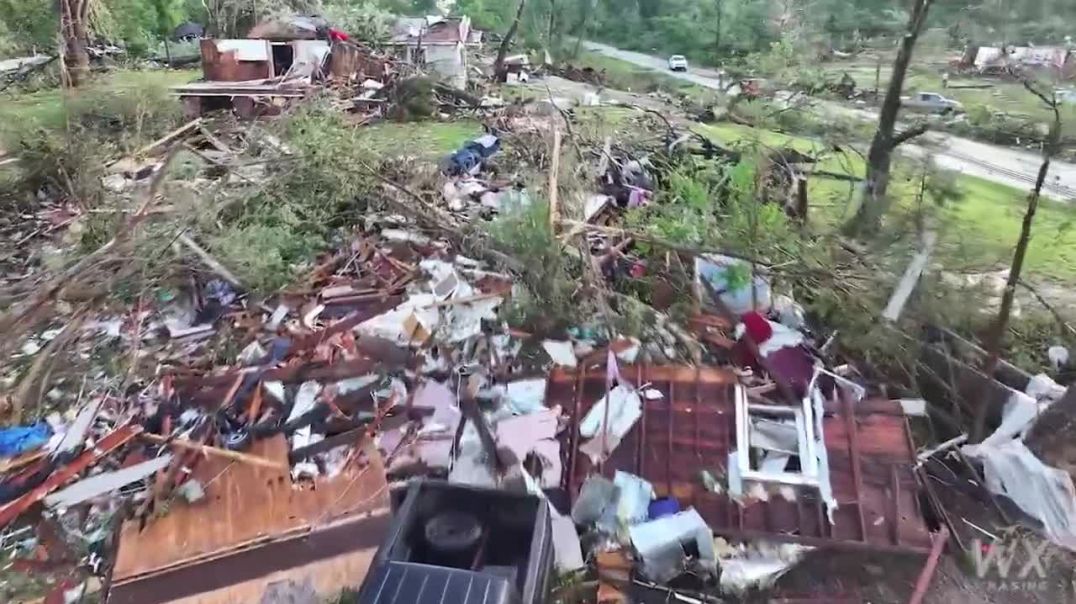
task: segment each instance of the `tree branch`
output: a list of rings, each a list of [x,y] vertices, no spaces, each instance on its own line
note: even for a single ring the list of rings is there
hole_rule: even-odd
[[[929,128],[929,123],[923,122],[912,126],[906,130],[895,135],[892,140],[891,148],[895,148],[907,141],[924,134]]]

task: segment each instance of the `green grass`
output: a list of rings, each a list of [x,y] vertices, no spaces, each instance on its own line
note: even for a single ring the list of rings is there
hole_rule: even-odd
[[[117,70],[96,77],[86,88],[67,91],[57,88],[42,90],[25,94],[7,94],[0,97],[0,136],[10,133],[14,127],[25,125],[29,121],[41,123],[63,119],[63,102],[68,96],[84,94],[89,91],[113,90],[119,92],[152,86],[168,86],[184,84],[200,77],[200,70]]]
[[[941,211],[944,227],[939,261],[951,268],[974,270],[994,270],[1008,266],[1020,232],[1027,192],[971,176],[959,175],[955,178],[961,197],[948,203]],[[1076,206],[1043,198],[1036,215],[1032,240],[1025,263],[1026,274],[1034,278],[1076,283]],[[696,131],[724,144],[757,142],[768,147],[789,146],[806,153],[825,151],[825,146],[818,141],[723,122],[716,125],[697,125]],[[848,183],[814,177],[809,184],[809,197],[812,203],[812,220],[820,227],[830,226],[842,219],[849,190]],[[831,153],[819,164],[818,169],[864,176],[865,164],[856,153]],[[893,212],[913,212],[914,185],[897,177],[890,192],[900,198]]]
[[[947,207],[945,213],[951,230],[946,237],[957,253],[974,261],[973,265],[996,268],[1008,266],[1019,235],[1026,202],[1026,192],[999,185],[972,176],[961,176],[958,181],[964,197]],[[1076,230],[1073,223],[1076,218],[1076,209],[1069,204],[1042,198],[1036,215],[1025,265],[1031,276],[1065,282],[1076,282]]]
[[[483,130],[480,122],[473,120],[462,120],[449,122],[382,122],[360,130],[362,141],[376,152],[398,156],[410,156],[414,155],[428,157],[440,156],[458,149],[464,143],[482,134]]]

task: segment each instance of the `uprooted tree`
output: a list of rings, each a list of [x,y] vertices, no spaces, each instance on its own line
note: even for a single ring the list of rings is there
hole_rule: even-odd
[[[900,110],[903,85],[916,43],[925,23],[933,0],[915,0],[913,10],[899,47],[886,95],[881,108],[878,127],[869,150],[867,172],[859,205],[855,214],[846,226],[846,231],[853,235],[863,235],[877,230],[889,206],[887,195],[894,150],[901,144],[925,132],[927,126],[923,124],[911,128],[901,133],[896,133],[897,118]]]

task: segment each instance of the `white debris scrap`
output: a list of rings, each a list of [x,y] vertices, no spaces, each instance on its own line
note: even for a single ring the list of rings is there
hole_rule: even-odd
[[[542,344],[544,349],[556,365],[572,368],[577,367],[577,360],[572,342],[566,341],[545,340]]]
[[[684,567],[685,554],[683,543],[694,542],[699,552],[699,563],[702,568],[712,570],[716,568],[716,558],[712,533],[707,524],[693,507],[685,511],[629,527],[628,531],[633,546],[643,561],[642,573],[648,578],[659,583],[663,583],[677,576]]]
[[[765,589],[772,587],[778,578],[802,560],[805,555],[813,549],[808,546],[787,543],[779,544],[762,541],[753,542],[748,546],[742,544],[737,546],[729,545],[723,538],[717,538],[714,543],[721,572],[720,583],[723,591],[742,595],[751,588]]]
[[[1002,421],[997,430],[977,445],[966,445],[960,449],[968,457],[979,461],[983,464],[986,487],[991,493],[1007,497],[1027,514],[1040,522],[1047,538],[1065,548],[1076,551],[1076,487],[1069,472],[1046,465],[1031,452],[1023,441],[1042,412],[1046,410],[1064,390],[1043,374],[1031,379],[1025,393],[1013,391],[1003,410]]]
[[[629,385],[619,384],[592,407],[579,425],[580,435],[590,440],[578,448],[585,453],[596,463],[608,457],[609,453],[616,449],[620,441],[631,429],[642,415],[642,400],[638,392]]]

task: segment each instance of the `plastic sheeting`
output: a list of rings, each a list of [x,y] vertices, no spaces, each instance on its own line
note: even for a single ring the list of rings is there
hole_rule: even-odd
[[[1032,453],[1021,440],[1011,440],[1000,444],[968,446],[963,449],[966,456],[982,461],[987,489],[993,493],[1006,496],[1030,516],[1041,522],[1046,537],[1061,546],[1076,552],[1076,489],[1071,476],[1065,471],[1047,466]]]
[[[1055,401],[1059,388],[1048,377],[1040,375],[1032,379],[1025,393],[1014,391],[1004,407],[1001,426],[980,444],[964,446],[961,450],[968,457],[979,461],[983,464],[986,487],[990,492],[1007,497],[1024,512],[1041,523],[1046,537],[1059,546],[1076,551],[1076,487],[1068,472],[1046,465],[1028,449],[1023,440],[1041,413]]]
[[[39,448],[47,443],[52,433],[50,426],[43,422],[34,425],[9,427],[0,429],[0,457],[13,457]]]
[[[620,441],[632,428],[642,415],[642,401],[638,392],[630,386],[621,384],[614,388],[596,404],[591,409],[579,425],[580,436],[591,439],[578,449],[587,454],[593,462],[597,463],[606,458],[619,445]]]

